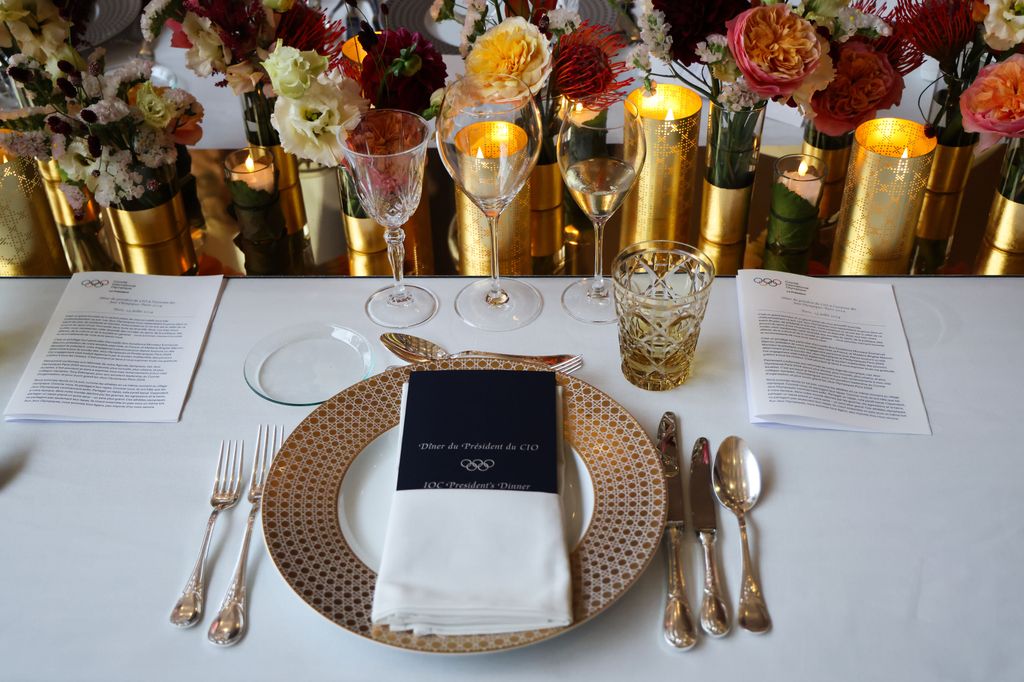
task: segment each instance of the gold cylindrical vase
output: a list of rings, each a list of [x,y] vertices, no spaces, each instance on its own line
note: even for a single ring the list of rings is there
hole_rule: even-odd
[[[104,209],[104,216],[111,228],[125,271],[146,274],[179,275],[194,274],[198,268],[198,263],[191,237],[186,213],[180,192],[176,192],[170,199],[154,207],[136,210],[132,210],[110,206]]]
[[[527,184],[530,201],[530,248],[533,271],[542,274],[552,274],[564,265],[564,236],[563,181],[557,162],[536,165]]]
[[[72,272],[118,270],[119,266],[111,255],[104,235],[98,207],[90,191],[84,187],[80,189],[87,200],[77,212],[71,205],[61,187],[62,180],[57,162],[52,159],[48,161],[37,161],[39,173],[42,178],[45,195],[58,230],[68,265]]]
[[[830,267],[830,274],[906,274],[909,270],[916,228],[932,163],[936,140],[927,136],[923,125],[903,119],[883,118],[866,122],[857,127],[852,158],[847,177]]]
[[[284,150],[279,145],[270,147],[274,157],[274,164],[278,171],[277,186],[280,196],[281,207],[285,218],[285,224],[288,235],[292,235],[303,232],[307,219],[300,182],[298,164],[296,157],[283,151]]]
[[[25,276],[68,275],[69,271],[55,221],[49,207],[43,182],[36,164],[32,159],[11,157],[0,154],[0,244],[0,276]]]
[[[459,131],[455,138],[456,147],[465,157],[462,162],[472,171],[464,174],[465,190],[477,196],[492,197],[500,186],[499,174],[504,165],[500,157],[518,153],[526,153],[527,141],[524,129],[509,123],[492,121],[472,124]],[[517,276],[532,274],[530,208],[530,188],[527,182],[509,205],[503,211],[497,225],[497,240],[500,272],[504,275]],[[459,269],[462,275],[478,276],[491,274],[491,237],[486,217],[465,193],[456,188],[456,215],[458,223]]]
[[[827,223],[836,217],[840,209],[845,185],[845,181],[851,152],[851,146],[833,149],[827,149],[816,146],[804,140],[802,147],[802,154],[817,157],[823,162],[827,170],[824,180],[818,214],[821,221]]]
[[[622,225],[620,233],[620,250],[635,242],[654,240],[688,241],[694,184],[702,100],[698,94],[685,87],[669,84],[657,84],[654,94],[647,96],[645,88],[637,88],[626,98],[637,107],[646,144],[646,159],[642,170],[622,207]],[[625,130],[627,146],[636,129],[627,125]]]
[[[949,240],[953,235],[960,208],[962,193],[969,177],[975,145],[959,146],[951,146],[939,144],[936,148],[916,231],[917,236],[922,238]]]
[[[976,273],[986,275],[1015,275],[1024,274],[1024,204],[1007,199],[1002,193],[996,192],[990,212],[986,229],[976,262]]]

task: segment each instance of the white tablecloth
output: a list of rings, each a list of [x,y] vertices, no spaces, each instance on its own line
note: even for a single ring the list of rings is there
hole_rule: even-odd
[[[290,430],[310,411],[261,400],[242,381],[242,359],[256,340],[277,328],[317,319],[346,323],[372,339],[378,369],[395,361],[376,341],[380,331],[363,315],[362,302],[383,281],[369,279],[229,280],[180,423],[172,425],[0,423],[0,679],[197,679],[516,680],[527,678],[605,680],[1024,680],[1024,580],[1023,449],[1020,444],[1024,279],[894,279],[897,294],[934,436],[893,436],[754,426],[747,422],[734,281],[715,282],[691,381],[670,393],[650,393],[630,386],[618,372],[616,328],[582,325],[565,316],[557,301],[566,279],[537,279],[547,306],[535,324],[514,333],[492,334],[472,330],[456,318],[451,303],[465,279],[429,280],[444,305],[438,317],[414,331],[456,350],[470,347],[521,352],[583,352],[587,365],[577,374],[624,404],[653,434],[660,414],[669,408],[683,417],[683,451],[701,434],[716,444],[733,432],[746,438],[759,457],[765,482],[762,499],[751,518],[763,584],[775,629],[764,637],[738,630],[682,654],[665,646],[660,633],[665,577],[663,555],[616,605],[583,627],[545,643],[507,653],[470,657],[428,656],[385,648],[333,626],[292,594],[258,541],[250,565],[250,633],[239,646],[223,651],[206,642],[204,628],[178,632],[166,620],[198,550],[218,440],[253,437],[258,422],[284,423]],[[5,404],[66,282],[62,280],[0,280],[0,398]],[[222,517],[213,545],[208,599],[215,610],[228,583],[245,516],[237,509]],[[738,532],[733,516],[719,511],[722,569],[734,613],[740,571]],[[692,603],[698,603],[699,549],[693,542],[686,560]]]

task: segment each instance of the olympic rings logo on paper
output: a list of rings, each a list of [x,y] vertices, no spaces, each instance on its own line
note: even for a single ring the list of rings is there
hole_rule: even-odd
[[[773,278],[763,277],[756,277],[752,280],[755,284],[763,286],[774,287],[781,285],[781,280]]]
[[[99,280],[94,279],[90,280],[83,280],[80,282],[81,286],[89,288],[99,288],[107,286],[110,282],[107,280]]]
[[[494,460],[490,459],[462,459],[459,465],[470,472],[486,472],[495,466]]]

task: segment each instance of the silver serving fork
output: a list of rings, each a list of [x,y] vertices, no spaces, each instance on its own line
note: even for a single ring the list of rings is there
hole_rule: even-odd
[[[198,559],[178,601],[175,605],[170,616],[170,622],[177,627],[184,628],[193,626],[200,620],[203,611],[205,590],[205,568],[209,545],[217,517],[220,512],[233,506],[239,501],[241,493],[240,487],[243,451],[244,445],[241,441],[221,441],[213,492],[209,501],[213,508],[207,524]]]
[[[273,457],[281,447],[283,436],[283,427],[279,426],[260,425],[258,432],[257,444],[254,456],[248,498],[251,506],[239,556],[236,565],[233,579],[221,605],[219,613],[208,630],[208,639],[215,644],[225,646],[237,643],[244,635],[247,627],[246,614],[246,585],[245,578],[250,539],[256,516],[260,509],[267,469]]]

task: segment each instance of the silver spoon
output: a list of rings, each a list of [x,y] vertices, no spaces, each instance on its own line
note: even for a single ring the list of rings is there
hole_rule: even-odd
[[[761,479],[758,464],[753,454],[742,438],[729,435],[718,448],[713,471],[713,487],[719,501],[736,515],[740,530],[743,563],[741,591],[738,614],[738,622],[741,627],[755,633],[762,633],[771,629],[771,620],[760,587],[753,571],[749,550],[745,514],[752,509],[758,500],[761,489]]]
[[[422,362],[462,357],[490,357],[539,362],[558,370],[571,372],[583,365],[580,356],[568,355],[542,355],[538,356],[509,354],[471,350],[449,353],[441,346],[429,340],[409,334],[390,332],[380,335],[380,341],[385,347],[400,358],[409,362]]]

